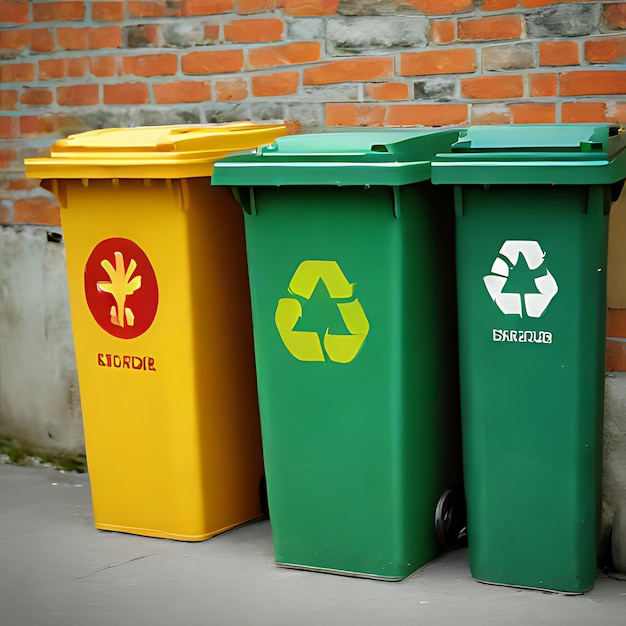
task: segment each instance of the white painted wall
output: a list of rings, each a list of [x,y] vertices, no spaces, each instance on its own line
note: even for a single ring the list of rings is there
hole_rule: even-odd
[[[22,225],[0,227],[0,436],[15,438],[28,445],[43,450],[61,451],[73,454],[84,452],[83,431],[68,300],[64,242],[49,241],[48,233],[62,234],[60,228]]]

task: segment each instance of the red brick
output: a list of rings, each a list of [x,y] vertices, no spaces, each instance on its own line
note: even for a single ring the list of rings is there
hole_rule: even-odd
[[[482,9],[485,11],[493,11],[504,10],[517,7],[517,0],[483,0]]]
[[[11,167],[16,159],[17,154],[15,150],[9,149],[0,149],[0,169],[7,169]]]
[[[456,27],[453,20],[447,19],[449,20],[433,20],[431,23],[430,40],[439,45],[453,42],[456,37]]]
[[[103,100],[104,104],[147,104],[149,101],[149,93],[147,85],[140,83],[123,83],[125,84],[107,85],[103,85]]]
[[[248,97],[248,89],[246,83],[243,79],[235,79],[233,80],[215,81],[215,87],[216,99],[219,101],[237,101],[242,100]]]
[[[514,124],[552,124],[556,122],[556,105],[552,103],[540,104],[532,103],[509,104],[513,119]]]
[[[122,21],[125,16],[124,12],[126,1],[122,0],[116,1],[94,1],[92,4],[92,19],[95,21]]]
[[[326,127],[376,127],[384,125],[387,110],[385,106],[379,105],[367,105],[336,103],[330,103],[326,105]]]
[[[333,84],[345,82],[368,81],[384,78],[391,78],[393,74],[393,57],[378,57],[364,58],[359,58],[333,61],[303,70],[303,85],[314,85]]]
[[[248,64],[251,69],[260,69],[292,64],[310,63],[319,60],[321,52],[321,42],[297,42],[278,46],[268,46],[257,48],[250,48],[248,51]]]
[[[38,66],[38,76],[40,80],[63,78],[67,75],[67,59],[49,59],[39,61]]]
[[[25,24],[30,22],[29,6],[29,0],[0,0],[0,23],[5,24]]]
[[[98,104],[99,100],[98,95],[98,85],[77,85],[71,86],[58,87],[56,91],[57,97],[57,103],[61,106],[85,106]]]
[[[539,64],[543,66],[559,66],[576,65],[580,64],[578,43],[574,41],[560,41],[556,42],[539,42]]]
[[[157,76],[173,75],[177,72],[178,66],[178,57],[173,54],[156,54],[152,55],[144,55],[128,57],[124,57],[122,61],[122,70],[124,74],[146,77]]]
[[[161,84],[153,84],[153,90],[156,104],[172,104],[186,102],[203,102],[211,99],[211,92],[210,83],[203,81],[176,81],[176,82]]]
[[[605,5],[604,10],[604,17],[608,24],[617,28],[626,29],[626,3],[619,3],[617,4]]]
[[[523,20],[522,16],[508,15],[475,19],[459,20],[457,28],[457,36],[459,40],[494,40],[517,39],[521,38],[523,31]]]
[[[18,92],[15,90],[0,90],[0,111],[11,111],[16,110],[17,106],[18,98]]]
[[[219,25],[204,25],[204,39],[209,41],[214,40],[212,41],[217,41],[219,37]]]
[[[32,41],[32,30],[28,29],[29,30],[0,30],[0,49],[15,50],[22,50],[30,45]]]
[[[219,50],[217,51],[199,51],[189,53],[182,57],[182,71],[186,74],[210,74],[217,73],[236,72],[243,69],[243,50]]]
[[[622,63],[626,58],[626,37],[623,36],[619,37],[607,38],[600,40],[585,41],[585,58],[591,63]]]
[[[586,95],[626,94],[626,71],[613,71],[594,70],[590,71],[574,71],[561,74],[560,87],[560,93],[565,96]]]
[[[90,49],[118,48],[122,46],[121,28],[117,26],[108,26],[110,27],[92,28],[88,30],[88,45]]]
[[[89,59],[90,71],[92,75],[99,77],[109,77],[119,75],[119,59],[114,57],[92,57]]]
[[[166,15],[166,0],[130,0],[128,3],[128,8],[129,12],[132,17],[162,17]]]
[[[263,42],[272,42],[281,40],[284,28],[282,21],[278,19],[248,19],[246,20],[235,20],[228,24],[224,25],[224,35],[226,40],[238,43]]]
[[[34,22],[84,20],[85,16],[84,5],[84,1],[74,0],[44,3],[36,3],[32,5]]]
[[[81,50],[87,48],[87,36],[88,28],[67,28],[59,27],[57,30],[57,42],[60,47],[69,50]]]
[[[523,77],[518,75],[499,75],[495,76],[486,76],[461,79],[461,87],[462,95],[467,98],[482,99],[492,99],[519,98],[523,96]]]
[[[606,320],[606,336],[610,337],[626,339],[626,309],[608,308]]]
[[[458,13],[468,12],[474,9],[474,3],[470,0],[408,0],[408,4],[413,5],[426,15],[450,15]]]
[[[0,49],[18,50],[22,50],[29,47],[36,52],[51,52],[54,48],[54,43],[52,35],[48,29],[42,28],[40,29],[8,30],[0,31]]]
[[[18,63],[16,64],[0,64],[0,84],[7,82],[26,82],[33,81],[35,77],[35,66],[31,63]]]
[[[45,60],[39,61],[39,66],[38,73],[41,80],[62,78],[67,77],[83,77],[88,70],[89,64],[88,58],[82,57],[78,58],[58,59]]]
[[[183,0],[182,9],[183,16],[205,15],[218,14],[230,12],[234,10],[235,4],[234,0]]]
[[[53,100],[53,96],[51,90],[44,88],[27,88],[22,94],[20,100],[21,104],[32,106],[46,106],[52,104]]]
[[[558,74],[532,74],[529,76],[530,88],[530,95],[533,97],[545,97],[556,96],[558,93]]]
[[[40,185],[38,180],[34,179],[13,179],[9,181],[7,189],[19,191],[24,190],[31,190],[39,187]]]
[[[284,12],[290,15],[301,16],[313,16],[332,15],[336,13],[339,4],[339,0],[283,0],[283,8]]]
[[[251,82],[252,92],[255,97],[261,97],[282,96],[296,93],[298,88],[299,76],[298,72],[281,72],[267,75],[254,76]]]
[[[12,117],[0,114],[0,139],[14,139],[20,137],[19,122],[19,118],[15,117]]]
[[[183,0],[130,0],[128,3],[128,12],[131,17],[179,17],[184,14],[182,8],[183,4]]]
[[[238,5],[238,13],[242,14],[266,11],[271,11],[282,8],[283,4],[283,0],[239,0]]]
[[[365,91],[368,97],[374,100],[381,101],[398,101],[407,100],[409,95],[407,83],[371,83],[365,85]]]
[[[14,201],[14,221],[17,223],[22,223],[48,225],[60,225],[60,212],[59,205],[53,197],[49,196],[40,196],[40,197],[20,199]]]
[[[470,73],[476,71],[476,50],[469,48],[457,48],[453,49],[434,50],[419,52],[410,52],[401,54],[400,61],[400,75],[407,76],[445,74]]]
[[[41,117],[34,115],[25,115],[20,117],[19,121],[20,125],[20,132],[22,137],[38,135],[45,132],[45,130],[41,122]]]
[[[626,371],[626,342],[607,339],[606,343],[605,360],[605,371]]]
[[[50,52],[54,50],[54,43],[51,31],[46,28],[41,28],[31,30],[32,38],[31,49],[36,52]]]
[[[561,106],[561,118],[563,123],[606,122],[606,106],[604,102],[563,102]]]
[[[434,127],[463,124],[468,120],[468,106],[464,104],[432,104],[407,104],[389,105],[389,111],[387,120],[389,125],[394,126],[427,126]]]

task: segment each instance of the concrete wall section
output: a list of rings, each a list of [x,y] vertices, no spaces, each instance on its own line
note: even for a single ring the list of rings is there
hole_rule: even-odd
[[[18,226],[5,226],[0,228],[0,436],[15,438],[35,448],[75,453],[84,451],[82,421],[70,319],[65,266],[65,251],[60,227]]]
[[[603,492],[602,522],[604,541],[603,550],[612,550],[611,558],[617,571],[626,572],[626,373],[620,372],[607,373],[605,391],[604,445]],[[612,534],[612,541],[608,540]]]

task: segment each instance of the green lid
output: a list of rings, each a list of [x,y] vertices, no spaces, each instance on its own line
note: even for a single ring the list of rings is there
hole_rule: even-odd
[[[451,145],[458,137],[458,130],[372,129],[365,131],[346,131],[281,137],[271,144],[258,149],[254,154],[236,155],[216,162],[212,179],[212,185],[243,186],[268,186],[323,185],[343,186],[354,185],[377,185],[398,186],[430,179],[430,162],[437,152],[449,150]]]
[[[438,154],[432,163],[432,182],[436,184],[566,184],[570,185],[609,184],[626,179],[626,129],[610,124],[562,124],[548,125],[476,126],[461,130],[457,141],[451,146],[451,150]]]

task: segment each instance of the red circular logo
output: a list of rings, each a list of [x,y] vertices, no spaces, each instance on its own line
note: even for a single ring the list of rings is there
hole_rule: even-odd
[[[137,244],[130,240],[122,238],[111,238],[102,241],[93,249],[85,266],[84,277],[85,294],[88,307],[99,326],[113,336],[123,339],[133,339],[147,331],[155,317],[158,305],[158,287],[155,272],[147,256]]]

